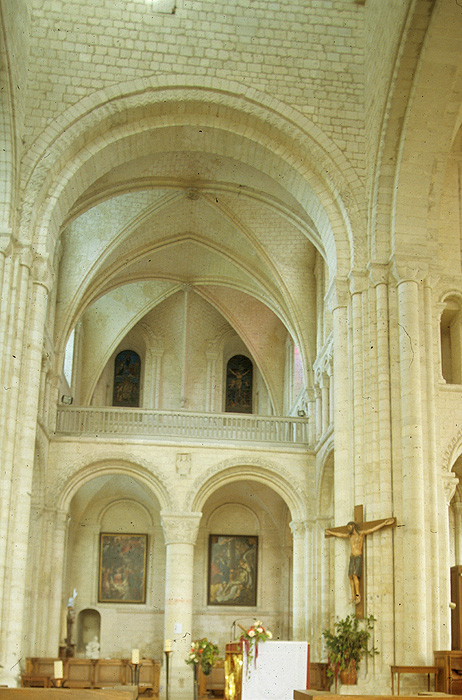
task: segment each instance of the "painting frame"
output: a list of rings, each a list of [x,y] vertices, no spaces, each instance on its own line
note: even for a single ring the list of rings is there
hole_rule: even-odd
[[[208,561],[207,602],[209,606],[253,607],[257,606],[258,560],[258,535],[247,535],[209,534]]]
[[[143,533],[121,533],[101,532],[99,539],[98,602],[102,603],[133,604],[146,604],[147,555],[148,535]]]

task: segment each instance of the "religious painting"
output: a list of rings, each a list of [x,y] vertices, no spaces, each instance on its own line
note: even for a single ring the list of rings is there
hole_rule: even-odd
[[[132,407],[138,407],[140,403],[140,385],[141,363],[139,355],[135,352],[131,350],[125,350],[117,354],[115,359],[114,374],[113,397],[113,406]]]
[[[210,535],[209,540],[208,593],[208,604],[226,606],[255,606],[257,593],[257,568],[258,536]]]
[[[241,355],[235,355],[228,361],[226,377],[226,389],[225,412],[252,413],[253,372],[253,366],[251,361],[248,357]]]
[[[122,534],[100,533],[99,595],[98,593],[98,602],[137,603],[145,603],[146,597],[146,574],[147,534]]]

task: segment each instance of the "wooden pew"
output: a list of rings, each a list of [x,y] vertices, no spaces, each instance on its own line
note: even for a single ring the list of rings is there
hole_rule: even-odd
[[[71,689],[90,689],[105,688],[130,685],[132,681],[129,659],[84,659],[71,657],[73,658],[63,659],[63,666],[65,682],[65,687]],[[28,657],[26,661],[25,673],[21,676],[21,686],[26,687],[52,687],[52,682],[55,658],[35,657]],[[139,671],[139,687],[140,693],[150,690],[154,698],[158,698],[161,665],[160,661],[152,659],[142,659]]]
[[[397,700],[399,696],[399,700],[416,700],[421,696],[413,695],[402,695],[398,696],[388,695],[352,695],[348,694],[347,696],[323,691],[310,690],[294,690],[293,695],[293,700],[345,700],[346,696],[350,700]],[[428,698],[433,696],[450,698],[452,700],[462,700],[462,695],[448,695],[441,693],[423,693],[423,695]]]
[[[137,688],[130,686],[126,686],[123,690],[109,689],[91,690],[87,689],[45,688],[0,688],[0,700],[50,700],[51,697],[54,700],[135,700],[138,696]]]

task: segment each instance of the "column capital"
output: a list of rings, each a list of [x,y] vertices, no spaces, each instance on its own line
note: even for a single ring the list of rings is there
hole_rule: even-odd
[[[166,545],[181,543],[195,545],[202,514],[201,512],[186,513],[161,511],[161,522],[164,533],[165,541]]]
[[[14,241],[11,231],[0,231],[0,253],[5,257],[11,254],[13,249]]]
[[[352,270],[348,276],[350,292],[353,295],[364,292],[368,289],[369,285],[369,277],[367,271],[359,270]]]
[[[414,282],[418,284],[422,283],[428,274],[429,268],[428,264],[424,262],[397,258],[395,257],[391,259],[390,271],[398,286],[405,282]]]
[[[347,306],[350,297],[348,280],[345,278],[333,278],[330,283],[325,296],[325,301],[331,313],[337,308]]]
[[[442,479],[444,492],[446,503],[448,507],[456,490],[459,480],[453,472],[442,472],[441,477]]]
[[[303,520],[294,520],[289,523],[289,525],[294,539],[301,539],[304,537],[306,530],[306,522]]]
[[[387,284],[389,280],[390,270],[389,264],[383,264],[375,262],[370,262],[368,266],[369,277],[372,285],[375,287],[381,284]]]
[[[42,255],[36,254],[32,263],[32,274],[34,283],[43,286],[48,293],[52,286],[52,282],[53,274],[50,265],[48,254]]]

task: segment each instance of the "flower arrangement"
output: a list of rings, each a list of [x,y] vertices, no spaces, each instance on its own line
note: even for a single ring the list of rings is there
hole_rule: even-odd
[[[188,657],[185,661],[185,663],[192,666],[196,669],[199,664],[202,670],[205,675],[209,675],[219,653],[218,647],[206,638],[202,638],[191,643],[191,648]]]
[[[248,677],[250,677],[251,669],[251,662],[253,657],[255,668],[258,656],[258,643],[272,639],[272,632],[266,629],[261,621],[255,620],[254,624],[249,628],[247,629],[239,625],[243,631],[240,637],[240,641],[241,647],[246,656]]]

